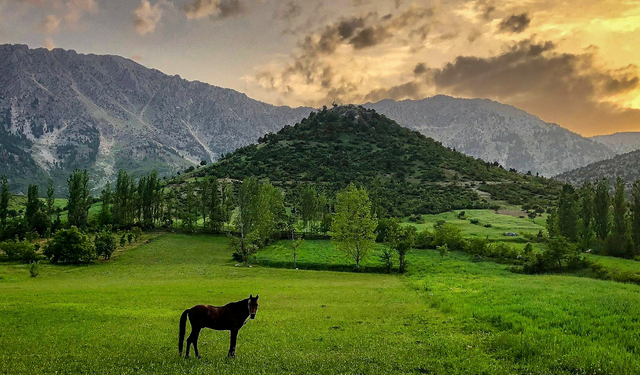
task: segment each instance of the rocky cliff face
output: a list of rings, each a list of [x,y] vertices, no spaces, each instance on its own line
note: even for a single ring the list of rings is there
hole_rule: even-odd
[[[407,100],[398,102],[390,100],[385,100],[365,105],[395,120],[400,124],[417,130],[428,136],[440,141],[444,144],[466,154],[492,162],[496,161],[508,168],[514,168],[522,172],[540,173],[545,176],[551,176],[614,156],[615,152],[606,146],[583,137],[555,124],[546,123],[537,117],[511,106],[484,99],[460,99],[439,95],[425,100]]]
[[[163,175],[204,160],[212,161],[220,155],[255,141],[265,133],[275,131],[287,124],[294,124],[310,112],[308,108],[277,107],[251,99],[242,93],[197,82],[189,82],[177,76],[170,76],[118,56],[83,55],[60,49],[31,49],[23,45],[1,45],[0,50],[0,174],[5,174],[11,179],[13,191],[26,191],[26,183],[35,182],[45,186],[47,178],[53,178],[60,189],[65,189],[65,179],[74,168],[88,169],[93,177],[92,186],[97,191],[122,168],[138,175],[156,169]]]

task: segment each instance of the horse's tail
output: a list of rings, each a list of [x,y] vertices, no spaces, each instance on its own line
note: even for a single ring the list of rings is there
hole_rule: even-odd
[[[186,309],[182,314],[180,319],[179,328],[179,345],[178,343],[179,350],[179,354],[182,355],[183,347],[183,343],[185,335],[186,327],[186,323],[189,312],[190,309]]]

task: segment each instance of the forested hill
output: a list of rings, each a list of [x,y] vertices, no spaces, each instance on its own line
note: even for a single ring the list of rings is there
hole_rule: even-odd
[[[219,178],[242,179],[251,176],[269,180],[276,185],[287,188],[300,183],[316,183],[320,188],[333,192],[352,182],[360,183],[366,186],[376,202],[392,215],[407,215],[413,213],[434,213],[453,209],[490,207],[491,203],[477,193],[490,185],[494,191],[502,183],[535,186],[532,190],[544,192],[555,191],[557,183],[546,179],[509,172],[496,166],[452,150],[418,132],[402,127],[390,119],[371,110],[354,106],[341,106],[312,113],[295,126],[286,126],[277,133],[270,133],[259,139],[259,143],[244,147],[222,157],[218,163],[194,172],[196,177],[214,175]]]
[[[591,181],[596,179],[607,178],[611,181],[615,181],[617,178],[621,178],[630,184],[640,178],[640,150],[636,150],[610,159],[594,163],[584,167],[558,175],[556,178],[562,181],[575,185],[579,185],[588,180]]]

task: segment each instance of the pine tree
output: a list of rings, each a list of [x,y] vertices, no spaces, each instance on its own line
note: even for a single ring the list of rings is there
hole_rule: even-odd
[[[210,186],[209,179],[203,179],[200,183],[200,192],[199,190],[200,197],[201,211],[203,222],[203,228],[207,230],[207,218],[209,215],[209,209],[211,196],[210,193]]]
[[[607,237],[609,233],[609,214],[610,198],[609,189],[610,185],[608,180],[606,178],[597,182],[596,186],[596,190],[594,198],[594,220],[596,236],[598,239],[604,241]]]

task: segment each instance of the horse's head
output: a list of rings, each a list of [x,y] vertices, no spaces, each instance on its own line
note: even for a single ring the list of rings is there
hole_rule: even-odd
[[[258,300],[259,296],[257,294],[254,298],[251,294],[248,300],[248,306],[250,317],[251,319],[255,319],[255,318],[259,304],[258,305]]]

